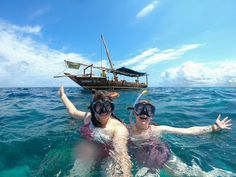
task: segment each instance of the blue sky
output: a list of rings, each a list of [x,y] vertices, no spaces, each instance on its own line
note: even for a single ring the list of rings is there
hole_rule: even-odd
[[[236,1],[232,0],[221,1],[211,0],[181,0],[177,1],[169,0],[159,0],[155,1],[145,0],[127,0],[114,1],[102,0],[98,1],[82,0],[46,1],[23,1],[1,0],[0,5],[0,87],[7,87],[58,86],[62,84],[66,86],[78,86],[67,78],[54,79],[53,76],[61,73],[65,68],[64,59],[79,62],[101,64],[101,47],[100,34],[104,34],[111,56],[116,68],[124,66],[140,71],[146,71],[149,75],[149,86],[227,86],[236,87],[236,10]],[[103,49],[102,57],[104,66],[109,66]]]

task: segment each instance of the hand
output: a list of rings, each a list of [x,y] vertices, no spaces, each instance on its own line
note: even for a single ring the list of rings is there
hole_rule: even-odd
[[[61,97],[65,94],[64,91],[64,86],[62,85],[58,91],[58,95]]]
[[[230,118],[228,121],[228,117],[225,117],[222,121],[220,120],[221,116],[220,114],[219,114],[216,120],[216,124],[220,127],[218,128],[225,129],[232,129],[231,126],[233,124],[229,124],[231,120]]]

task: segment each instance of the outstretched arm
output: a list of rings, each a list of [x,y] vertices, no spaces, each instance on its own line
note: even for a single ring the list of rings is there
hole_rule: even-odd
[[[113,159],[112,170],[111,168],[112,173],[111,176],[116,176],[129,177],[133,176],[131,174],[131,168],[132,164],[130,158],[130,157],[128,154],[127,141],[128,143],[128,131],[126,127],[122,125],[117,125],[116,128],[114,136],[112,141],[113,141],[114,150]]]
[[[179,134],[194,135],[198,135],[213,132],[218,131],[222,129],[231,129],[231,125],[233,124],[229,124],[231,120],[230,118],[228,121],[228,117],[225,117],[221,122],[220,118],[221,116],[219,115],[216,120],[215,124],[207,126],[196,126],[188,128],[178,128],[167,126],[157,126],[153,129],[161,133],[166,133]]]
[[[85,112],[77,110],[75,106],[73,104],[68,98],[64,92],[64,88],[65,87],[61,86],[58,92],[58,94],[60,97],[62,101],[66,107],[69,114],[73,117],[77,119],[88,119],[92,116],[91,115],[89,112]]]

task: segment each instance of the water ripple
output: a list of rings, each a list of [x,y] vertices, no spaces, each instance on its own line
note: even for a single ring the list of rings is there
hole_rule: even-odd
[[[53,169],[53,164],[56,164],[55,160],[59,160],[61,166],[55,167],[54,171],[61,170],[65,172],[69,168],[68,164],[74,164],[69,160],[64,158],[63,152],[68,155],[68,148],[72,151],[74,144],[81,140],[77,131],[77,122],[70,124],[71,119],[57,95],[58,88],[0,88],[0,151],[4,153],[0,157],[0,170],[13,169],[19,165],[21,169],[30,170],[31,174],[42,174],[45,176],[51,176],[56,175],[38,168],[44,164],[49,164]],[[153,120],[159,124],[180,127],[187,127],[213,124],[219,113],[223,116],[229,116],[235,124],[236,116],[236,92],[235,88],[149,88],[149,94],[145,95],[141,98],[150,100],[156,107],[156,115]],[[166,135],[164,138],[169,144],[173,152],[181,158],[186,164],[191,165],[193,161],[206,171],[212,169],[211,165],[218,168],[222,168],[236,173],[236,167],[235,163],[236,155],[236,130],[234,125],[232,131],[223,131],[212,134],[197,136]],[[120,97],[114,101],[116,114],[120,117],[127,123],[129,113],[127,107],[132,105],[139,93],[136,91],[119,91]],[[84,111],[88,110],[89,103],[92,98],[90,92],[77,88],[64,88],[70,100],[74,103],[76,107]],[[55,158],[49,159],[48,158],[55,154]],[[7,159],[11,159],[10,163]]]

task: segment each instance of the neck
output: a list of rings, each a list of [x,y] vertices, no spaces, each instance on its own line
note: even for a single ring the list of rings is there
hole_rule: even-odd
[[[101,127],[104,128],[105,128],[110,119],[110,116],[106,118],[96,119],[101,123]]]
[[[149,125],[140,125],[136,123],[134,126],[136,130],[136,131],[141,132],[146,131],[149,127]]]

